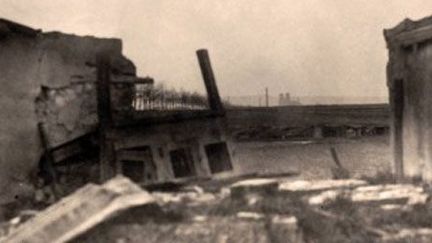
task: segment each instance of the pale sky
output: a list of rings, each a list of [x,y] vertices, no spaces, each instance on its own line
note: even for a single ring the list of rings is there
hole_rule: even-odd
[[[383,29],[392,27],[407,17],[417,19],[432,15],[432,0],[240,0],[54,0],[0,0],[0,16],[45,31],[58,31],[83,35],[122,38],[124,54],[136,64],[140,76],[153,76],[156,81],[163,82],[168,86],[203,92],[204,88],[195,53],[196,49],[205,48],[209,50],[220,92],[225,97],[262,93],[267,85],[271,94],[276,96],[280,92],[289,92],[295,96],[387,96],[385,72],[387,53],[383,36]]]

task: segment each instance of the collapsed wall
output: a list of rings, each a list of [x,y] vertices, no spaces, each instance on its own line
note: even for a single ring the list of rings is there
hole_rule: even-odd
[[[122,55],[122,43],[119,39],[84,37],[56,32],[45,33],[0,18],[0,66],[1,70],[0,81],[2,85],[0,100],[0,104],[4,111],[0,113],[0,163],[3,167],[0,171],[0,204],[8,201],[15,196],[14,191],[19,194],[21,182],[26,182],[31,172],[35,169],[42,154],[42,149],[37,126],[38,122],[43,122],[48,132],[48,138],[51,146],[55,146],[87,133],[95,128],[97,123],[95,82],[97,73],[96,66],[96,56],[101,52],[110,52],[113,59],[112,66],[112,76],[136,76],[136,70],[134,64]]]

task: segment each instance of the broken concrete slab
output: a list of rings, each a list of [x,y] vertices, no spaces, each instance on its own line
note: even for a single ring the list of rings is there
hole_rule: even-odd
[[[238,212],[236,216],[239,218],[244,219],[250,219],[254,220],[263,219],[264,217],[264,215],[259,213],[253,212]]]
[[[155,199],[158,204],[163,205],[164,205],[168,203],[177,203],[184,202],[189,203],[187,204],[191,206],[198,205],[208,203],[215,201],[218,199],[214,194],[210,193],[199,193],[191,192],[171,193],[159,192],[155,192],[151,194]]]
[[[120,211],[137,206],[154,203],[154,198],[148,193],[137,186],[128,179],[119,175],[103,185],[88,184],[75,192],[49,207],[18,227],[5,238],[5,242],[14,242],[21,243],[30,242],[34,243],[55,242],[57,243],[66,242],[85,232]]]
[[[230,186],[230,191],[231,197],[240,198],[244,197],[245,195],[258,194],[274,193],[277,192],[279,181],[276,179],[250,179],[241,181],[235,183]]]
[[[398,204],[383,204],[385,205],[381,205],[380,208],[385,211],[395,211],[402,210],[405,208],[402,205]]]
[[[408,184],[394,184],[390,185],[382,185],[360,186],[351,190],[338,189],[336,190],[327,190],[308,198],[309,205],[320,205],[328,201],[332,201],[341,196],[350,200],[355,203],[391,204],[404,204],[409,205],[422,204],[426,203],[430,196],[424,192],[423,188]]]
[[[283,192],[302,193],[312,193],[332,189],[337,189],[352,188],[368,184],[366,181],[354,179],[347,179],[345,180],[302,180],[290,181],[284,182],[279,185],[279,190]]]
[[[231,188],[242,187],[260,187],[274,184],[276,183],[277,185],[278,181],[279,180],[274,179],[260,178],[256,179],[249,179],[240,181],[235,183],[231,185]]]
[[[408,200],[407,205],[416,205],[423,204],[427,203],[430,199],[430,195],[429,195],[425,193],[420,193],[422,194],[415,194],[411,195],[409,199]]]
[[[310,197],[309,196],[308,203],[311,205],[321,205],[329,201],[333,201],[343,194],[343,191],[341,190],[329,190],[319,193],[318,195],[314,195]]]
[[[156,192],[152,193],[152,195],[156,200],[159,204],[175,203],[179,203],[181,202],[183,198],[180,194],[170,193],[159,192]]]
[[[195,185],[192,185],[188,186],[181,188],[181,191],[184,192],[194,192],[200,194],[204,193],[205,192],[203,188],[199,186]]]
[[[416,203],[426,202],[427,196],[424,192],[423,188],[421,187],[409,184],[393,184],[389,185],[376,185],[360,187],[357,188],[352,191],[351,200],[358,203],[365,202],[375,202],[380,204],[387,203],[407,203],[411,201],[412,204],[418,204]]]

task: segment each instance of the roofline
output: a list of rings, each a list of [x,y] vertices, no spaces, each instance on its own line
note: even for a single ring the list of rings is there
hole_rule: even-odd
[[[407,46],[430,40],[432,39],[432,16],[431,16],[415,21],[407,18],[394,27],[390,29],[385,29],[384,34],[386,41],[389,46]]]
[[[13,21],[2,18],[0,18],[0,23],[4,23],[11,31],[33,37],[42,32],[42,30],[40,29],[34,29],[30,27],[23,25]]]

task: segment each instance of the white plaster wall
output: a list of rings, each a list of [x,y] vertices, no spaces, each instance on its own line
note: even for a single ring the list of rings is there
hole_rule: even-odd
[[[428,44],[419,46],[415,49],[406,52],[404,59],[399,61],[405,61],[404,88],[403,132],[403,164],[404,174],[409,177],[417,177],[431,181],[432,179],[432,95],[432,64],[432,46]]]

